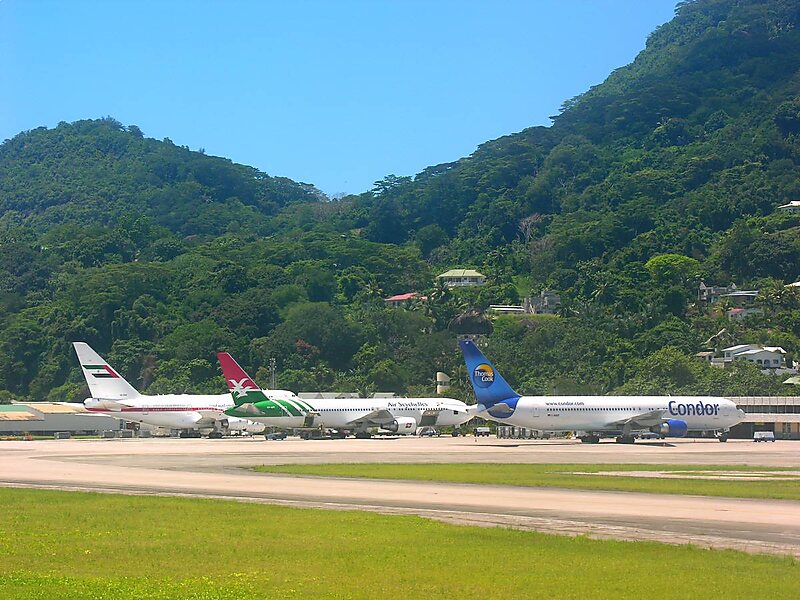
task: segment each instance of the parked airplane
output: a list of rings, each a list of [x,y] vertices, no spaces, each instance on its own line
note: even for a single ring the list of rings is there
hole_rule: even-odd
[[[147,424],[181,431],[181,437],[198,437],[201,430],[210,430],[208,437],[219,438],[232,431],[259,433],[265,429],[264,425],[255,422],[226,415],[224,411],[233,406],[230,394],[208,395],[155,395],[149,396],[140,394],[85,342],[74,342],[73,345],[92,396],[84,401],[84,406],[89,412],[107,414],[124,420]]]
[[[333,429],[341,434],[352,431],[358,437],[369,437],[371,429],[375,428],[402,435],[413,435],[420,426],[460,425],[473,416],[468,406],[461,401],[441,398],[361,399],[304,400],[291,392],[280,390],[261,390],[228,353],[222,352],[217,355],[234,402],[236,406],[226,411],[227,415],[255,420],[266,425],[284,428],[319,429]]]
[[[690,431],[714,431],[720,442],[727,441],[729,428],[742,421],[745,415],[731,400],[714,397],[625,396],[562,396],[544,397],[522,396],[516,393],[471,340],[459,341],[480,410],[479,416],[486,417],[501,423],[545,431],[576,431],[583,443],[598,443],[601,437],[615,436],[618,443],[633,443],[637,435],[643,432],[652,432],[664,437],[683,437]]]

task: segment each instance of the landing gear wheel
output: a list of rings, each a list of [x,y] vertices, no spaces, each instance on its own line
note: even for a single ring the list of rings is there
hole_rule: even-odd
[[[223,433],[219,431],[213,431],[208,434],[208,439],[222,439],[223,437]]]
[[[718,441],[723,443],[728,441],[729,437],[727,433],[723,433],[717,437]]]
[[[356,432],[355,434],[355,438],[358,439],[367,439],[371,438],[371,434],[368,432]]]
[[[600,440],[599,436],[593,435],[585,435],[587,436],[582,436],[578,439],[580,439],[582,443],[591,444],[597,444],[601,441]]]
[[[635,438],[632,436],[620,436],[615,439],[616,443],[625,444],[632,444],[635,442]]]

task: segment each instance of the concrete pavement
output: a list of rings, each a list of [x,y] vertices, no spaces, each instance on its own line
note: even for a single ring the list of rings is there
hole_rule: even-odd
[[[787,553],[800,557],[800,502],[498,486],[257,474],[246,467],[263,464],[359,462],[468,462],[709,464],[799,467],[800,445],[789,442],[756,445],[747,441],[722,444],[712,440],[627,445],[607,444],[591,446],[569,441],[498,440],[493,438],[397,438],[393,439],[265,442],[262,438],[216,440],[186,440],[172,439],[24,441],[0,442],[0,485],[142,494],[186,495],[323,508],[367,510],[393,514],[416,514],[457,523],[512,527],[572,535],[661,541],[749,551]]]

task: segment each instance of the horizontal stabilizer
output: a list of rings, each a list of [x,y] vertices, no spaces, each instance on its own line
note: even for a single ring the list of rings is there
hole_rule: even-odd
[[[487,411],[489,415],[500,418],[509,416],[514,413],[514,409],[507,402],[501,402],[494,405]]]

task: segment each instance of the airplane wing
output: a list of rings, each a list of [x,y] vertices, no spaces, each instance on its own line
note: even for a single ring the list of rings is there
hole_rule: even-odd
[[[99,410],[115,412],[121,412],[125,408],[129,408],[134,407],[132,403],[121,400],[101,399],[91,398],[84,401],[83,405],[90,413],[93,410]]]
[[[212,425],[218,421],[224,420],[228,419],[227,418],[223,411],[217,410],[208,409],[206,410],[200,410],[196,411],[202,418],[195,424],[198,426],[205,426]]]
[[[68,414],[78,414],[84,417],[107,417],[107,414],[90,411],[83,403],[59,402],[54,402],[47,412],[49,413]],[[122,406],[126,406],[123,403],[114,402],[115,408],[108,409],[110,410],[121,411]],[[41,411],[41,408],[37,407],[34,403],[34,407]]]
[[[219,420],[225,418],[224,412],[219,410],[214,410],[208,409],[206,410],[197,410],[196,412],[200,414],[203,419],[214,420]]]
[[[386,409],[378,409],[348,422],[348,425],[380,426],[391,423],[395,420],[395,416]]]
[[[662,409],[650,411],[608,423],[609,427],[617,426],[627,430],[642,429],[646,429],[653,426],[661,424],[664,420],[666,411]]]

